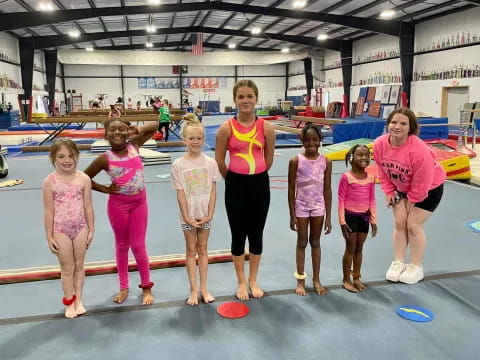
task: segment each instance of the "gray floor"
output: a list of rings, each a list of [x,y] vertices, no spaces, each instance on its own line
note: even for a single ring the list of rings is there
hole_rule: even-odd
[[[378,185],[377,193],[379,233],[375,239],[369,238],[364,249],[363,281],[370,282],[370,288],[363,294],[351,294],[339,288],[342,279],[341,262],[344,245],[337,223],[335,194],[340,175],[346,168],[342,162],[334,163],[333,186],[334,232],[322,238],[322,282],[331,289],[324,298],[310,293],[305,299],[292,294],[295,283],[295,234],[289,230],[286,182],[288,159],[298,153],[298,149],[277,150],[271,174],[272,187],[272,201],[265,233],[265,246],[259,279],[268,294],[264,299],[248,301],[252,313],[244,319],[230,320],[220,318],[215,311],[220,302],[233,299],[235,278],[232,263],[214,264],[209,266],[209,287],[218,302],[193,308],[183,306],[189,287],[184,267],[152,271],[157,304],[147,309],[138,306],[140,291],[134,290],[125,304],[115,307],[110,298],[117,287],[116,274],[88,277],[85,286],[85,303],[90,311],[88,316],[70,321],[62,318],[60,280],[0,285],[0,359],[76,359],[107,358],[128,359],[161,358],[166,356],[203,358],[308,359],[327,357],[342,359],[389,358],[400,359],[425,358],[448,359],[452,358],[475,359],[480,327],[480,270],[479,265],[480,235],[464,229],[464,222],[478,218],[479,189],[452,182],[446,182],[444,200],[426,226],[429,243],[424,263],[427,280],[415,286],[385,284],[383,279],[392,256],[392,213],[383,206],[383,196]],[[2,205],[0,251],[0,270],[4,269],[57,264],[47,249],[42,222],[41,181],[52,169],[45,156],[11,158],[9,179],[23,178],[25,185],[0,189],[0,201]],[[178,206],[169,181],[155,176],[169,173],[169,165],[145,167],[150,214],[147,238],[150,256],[184,252],[184,240],[178,225]],[[113,260],[113,237],[105,212],[106,195],[95,193],[96,236],[86,261]],[[223,201],[224,184],[219,182],[217,209],[209,244],[211,250],[229,248],[229,233]],[[398,305],[427,306],[437,317],[430,323],[416,323],[403,320],[394,313]],[[79,168],[83,169],[93,160],[93,156],[82,156]],[[138,274],[133,271],[130,275],[132,286],[138,282]],[[307,272],[312,273],[308,256]]]

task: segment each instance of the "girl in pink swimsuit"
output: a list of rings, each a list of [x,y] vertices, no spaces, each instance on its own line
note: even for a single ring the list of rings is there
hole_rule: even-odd
[[[102,169],[109,175],[112,181],[110,185],[102,185],[92,181],[92,189],[109,195],[107,209],[108,215],[115,237],[116,260],[120,286],[120,291],[114,296],[113,301],[117,303],[123,303],[129,294],[128,265],[128,254],[130,248],[133,252],[141,279],[140,287],[143,293],[143,305],[152,304],[154,300],[151,290],[154,284],[150,279],[149,260],[146,248],[146,235],[148,215],[148,209],[144,179],[143,165],[139,155],[139,147],[149,140],[156,131],[158,125],[157,121],[152,121],[132,132],[126,121],[113,118],[105,121],[105,137],[111,145],[111,149],[96,158],[84,172],[91,178],[95,177]]]
[[[321,131],[309,122],[302,130],[301,135],[304,151],[290,160],[288,175],[288,195],[290,215],[290,229],[297,232],[296,263],[297,271],[293,274],[297,280],[296,294],[306,296],[305,280],[307,276],[304,270],[305,264],[305,248],[310,242],[312,260],[313,284],[317,294],[324,295],[327,290],[320,284],[320,262],[321,258],[320,239],[322,229],[325,228],[325,234],[329,234],[331,230],[331,202],[332,198],[331,185],[331,174],[332,168],[331,161],[318,152],[322,139]]]
[[[84,269],[85,254],[93,238],[94,228],[94,219],[91,195],[91,181],[85,174],[77,170],[77,165],[79,157],[79,151],[75,143],[70,140],[58,139],[51,146],[50,159],[56,170],[47,176],[43,183],[44,215],[44,222],[48,244],[52,253],[57,255],[60,265],[62,286],[64,294],[63,303],[66,307],[65,314],[66,318],[73,318],[86,312],[82,302],[82,294],[85,274]]]

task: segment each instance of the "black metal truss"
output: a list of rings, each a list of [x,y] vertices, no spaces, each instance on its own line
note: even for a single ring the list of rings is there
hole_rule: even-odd
[[[197,32],[219,34],[246,37],[266,38],[298,44],[306,45],[315,48],[320,48],[339,51],[341,47],[341,40],[330,39],[320,42],[316,38],[291,35],[282,35],[271,33],[252,34],[248,31],[244,31],[196,26],[191,27],[185,27],[157,29],[156,35],[166,34],[193,33]],[[33,37],[35,49],[41,49],[69,45],[78,43],[105,39],[135,36],[143,36],[147,35],[145,30],[131,30],[129,31],[120,31],[96,33],[84,33],[78,38],[72,38],[67,35],[55,35],[49,36]]]
[[[152,48],[146,48],[144,44],[121,45],[102,47],[94,48],[99,51],[106,50],[137,50],[141,49],[146,50],[151,50],[160,48],[183,47],[191,45],[191,41],[178,41],[152,42]],[[220,49],[226,49],[230,50],[227,44],[213,43],[204,43],[203,46],[207,48]],[[263,52],[267,49],[263,48],[243,46],[241,47],[236,47],[235,50],[246,51],[261,51]],[[180,50],[183,51],[191,51],[189,50]]]
[[[46,25],[56,23],[72,21],[89,18],[96,18],[104,16],[121,16],[138,14],[187,12],[206,10],[230,11],[235,12],[299,19],[331,23],[374,32],[397,36],[400,30],[400,21],[387,21],[370,18],[365,18],[316,12],[300,11],[294,11],[287,9],[246,5],[222,2],[208,2],[177,4],[166,4],[159,7],[145,6],[110,7],[101,8],[75,9],[57,11],[49,13],[38,11],[10,13],[0,14],[0,31],[13,30],[28,27]]]

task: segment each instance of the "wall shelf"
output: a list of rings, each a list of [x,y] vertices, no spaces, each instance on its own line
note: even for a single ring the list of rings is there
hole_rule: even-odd
[[[437,52],[441,51],[445,51],[463,48],[467,47],[476,46],[480,45],[480,41],[479,41],[472,43],[453,46],[447,48],[431,49],[432,50],[418,51],[413,54],[415,55],[420,55]]]
[[[0,93],[7,94],[23,94],[25,90],[17,88],[12,88],[0,87]]]
[[[20,66],[20,63],[16,63],[12,61],[3,59],[0,59],[0,62],[2,62],[17,66]]]

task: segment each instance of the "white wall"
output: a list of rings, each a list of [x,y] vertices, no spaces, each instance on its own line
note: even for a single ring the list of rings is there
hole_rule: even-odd
[[[77,94],[82,94],[83,107],[88,107],[89,101],[97,98],[98,93],[108,93],[107,104],[116,102],[117,97],[122,96],[121,70],[120,65],[78,65],[64,64],[66,90],[75,89]],[[141,101],[144,108],[146,99],[152,96],[159,96],[170,101],[174,107],[180,106],[180,89],[142,89],[138,87],[138,77],[148,77],[165,78],[165,80],[179,80],[179,75],[172,74],[172,66],[129,66],[123,66],[125,100],[131,98],[134,103]],[[220,101],[220,110],[223,111],[226,106],[233,106],[232,91],[234,84],[235,66],[221,66],[189,65],[187,74],[181,75],[185,77],[221,77],[221,87],[212,92],[206,92],[202,89],[189,88],[187,92],[191,93],[190,102],[195,105],[200,101]],[[266,66],[237,66],[238,79],[250,78],[256,83],[259,89],[259,105],[267,105],[275,103],[277,99],[284,99],[285,89],[285,64],[275,64]]]
[[[374,60],[376,58],[381,58],[390,57],[395,54],[397,54],[399,50],[399,41],[398,37],[387,35],[381,34],[370,37],[356,41],[353,44],[352,54],[353,58],[353,63],[364,61]]]
[[[480,15],[480,8],[476,7],[465,11],[453,14],[426,22],[420,23],[416,25],[415,44],[416,51],[428,50],[432,48],[432,46],[436,47],[437,42],[441,44],[449,39],[455,41],[458,33],[460,42],[461,42],[462,33],[466,42],[469,35],[472,43],[474,36],[480,43],[480,23],[479,19]]]
[[[9,61],[16,63],[19,63],[19,53],[18,40],[15,38],[4,32],[0,32],[0,52],[7,56]],[[20,66],[3,62],[0,61],[0,77],[3,81],[5,86],[5,80],[14,80],[21,88],[21,75]],[[2,101],[6,104],[11,103],[14,109],[18,109],[18,93],[23,91],[8,86],[4,87],[0,81],[0,101]]]
[[[447,80],[436,80],[412,82],[411,95],[411,108],[417,112],[422,112],[430,116],[437,117],[441,117],[441,109],[442,87],[447,86],[452,86],[452,79]],[[468,102],[473,102],[480,101],[480,78],[470,78],[468,79],[458,79],[457,82],[458,82],[457,86],[469,86],[469,97]]]
[[[67,64],[109,65],[107,64],[124,65],[178,65],[180,60],[182,65],[199,65],[218,66],[218,64],[229,65],[243,65],[247,66],[279,64],[301,59],[308,57],[308,52],[294,53],[281,53],[277,51],[257,53],[259,52],[235,51],[218,51],[205,53],[201,56],[193,56],[184,52],[165,51],[161,52],[151,51],[102,51],[87,52],[83,50],[69,49],[60,49],[58,54],[60,62]]]

